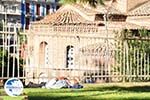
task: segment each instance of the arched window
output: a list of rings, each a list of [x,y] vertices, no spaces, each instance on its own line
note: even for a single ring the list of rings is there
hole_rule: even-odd
[[[67,54],[66,61],[66,68],[74,68],[74,46],[70,45],[68,46],[67,47],[67,53],[66,56]]]
[[[48,44],[44,41],[40,43],[40,47],[39,50],[40,48],[39,53],[39,62],[41,67],[45,67],[43,66],[47,67],[49,63],[49,61],[48,54],[49,56],[48,51]]]

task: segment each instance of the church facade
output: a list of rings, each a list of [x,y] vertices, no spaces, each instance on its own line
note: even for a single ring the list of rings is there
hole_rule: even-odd
[[[91,75],[96,76],[102,76],[106,77],[112,73],[112,70],[115,63],[114,55],[115,45],[115,31],[120,32],[124,29],[131,29],[135,30],[145,28],[149,30],[150,29],[148,21],[150,18],[150,2],[145,0],[138,0],[137,4],[133,5],[130,4],[129,0],[114,0],[107,2],[107,6],[100,6],[96,9],[86,6],[78,4],[72,5],[65,5],[61,7],[53,14],[48,15],[44,19],[32,23],[27,33],[28,41],[28,54],[26,62],[26,76],[31,80],[29,81],[33,81],[39,82],[39,80],[33,80],[35,78],[40,79],[42,76],[49,79],[55,77],[77,77],[82,80],[83,78]],[[120,7],[123,3],[123,1],[125,2],[124,9]]]

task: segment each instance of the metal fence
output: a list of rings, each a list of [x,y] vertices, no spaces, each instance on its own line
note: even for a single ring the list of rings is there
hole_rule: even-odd
[[[150,77],[150,71],[149,73],[150,69],[150,38],[146,37],[131,37],[133,38],[129,37],[127,38],[123,41],[123,45],[122,50],[117,52],[117,57],[120,59],[116,59],[116,61],[119,65],[115,67],[117,67],[119,66],[118,70],[120,74],[118,75],[121,76],[123,81],[149,81]]]
[[[17,33],[18,29],[17,30],[16,26],[10,26],[8,27],[4,26],[2,31],[0,31],[0,80],[1,80],[0,82],[5,82],[8,78],[15,77],[22,79],[24,78],[25,74],[25,70],[22,64],[24,64],[24,61],[20,59],[20,43],[19,34]]]
[[[97,36],[71,36],[63,35],[61,36],[49,35],[44,36],[42,35],[39,36],[38,40],[42,39],[46,37],[47,37],[47,40],[52,40],[48,43],[45,41],[39,43],[39,48],[45,48],[46,51],[36,51],[35,56],[33,53],[33,57],[32,61],[39,58],[39,66],[37,65],[33,65],[27,68],[28,69],[27,73],[31,75],[26,74],[28,78],[32,81],[41,82],[42,78],[45,79],[44,77],[48,77],[48,79],[52,78],[53,77],[76,77],[81,80],[79,81],[86,82],[121,82],[144,81],[149,81],[149,74],[150,61],[149,63],[150,55],[149,57],[150,49],[150,45],[149,43],[150,39],[147,37],[139,38],[141,37],[127,37],[123,39],[107,37]],[[42,56],[42,52],[44,52],[45,56],[46,57]],[[35,53],[35,50],[31,51]],[[38,57],[36,54],[39,54]],[[38,44],[38,42],[35,43]]]
[[[38,56],[30,53],[36,52],[30,48],[26,39],[26,35],[22,36],[18,34],[15,28],[12,33],[9,29],[7,32],[1,31],[0,38],[0,76],[0,80],[4,80],[13,77],[17,77],[26,81],[27,82],[31,81],[38,82],[45,81],[50,78],[59,76],[72,77],[78,77],[81,81],[86,83],[93,82],[122,82],[145,81],[150,81],[150,38],[146,37],[138,38],[140,37],[128,37],[122,40],[116,38],[96,37],[90,37],[84,36],[80,37],[56,36],[48,36],[51,41],[49,45],[44,41],[40,43],[38,47],[42,49],[38,51]],[[39,66],[33,66],[31,62],[35,62],[31,59],[39,56],[40,61]],[[62,50],[62,42],[65,43],[70,42],[68,43],[72,43],[66,47],[65,52],[59,50]],[[49,49],[45,46],[48,45],[53,48]],[[49,53],[54,54],[49,57]],[[43,49],[48,51],[42,51]],[[44,53],[44,55],[41,54]]]

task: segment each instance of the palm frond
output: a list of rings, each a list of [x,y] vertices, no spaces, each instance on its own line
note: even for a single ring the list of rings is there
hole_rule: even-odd
[[[77,2],[77,0],[60,0],[59,3],[62,4],[73,4]]]
[[[104,0],[98,0],[98,4],[103,5],[104,5]]]
[[[60,0],[60,3],[65,4],[74,4],[78,2],[79,3],[83,4],[87,3],[91,6],[93,7],[97,7],[97,5],[104,5],[104,0]]]
[[[104,5],[104,4],[103,0],[86,0],[87,4],[88,2],[90,6],[95,8],[96,7],[99,5]]]

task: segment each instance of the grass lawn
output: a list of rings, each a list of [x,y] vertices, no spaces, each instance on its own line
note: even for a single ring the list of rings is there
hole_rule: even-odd
[[[28,99],[31,100],[117,100],[131,100],[135,99],[142,100],[150,100],[150,83],[116,83],[118,84],[113,83],[111,84],[86,84],[83,89],[47,89],[36,88],[36,89],[31,88],[29,89],[25,89],[24,92],[28,95]],[[13,98],[6,96],[4,97],[0,97],[4,100],[23,100],[22,97],[17,97]]]

